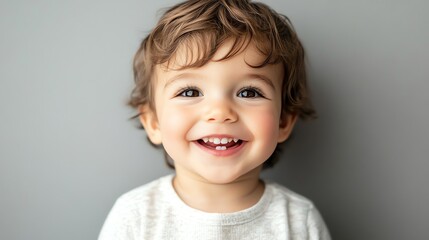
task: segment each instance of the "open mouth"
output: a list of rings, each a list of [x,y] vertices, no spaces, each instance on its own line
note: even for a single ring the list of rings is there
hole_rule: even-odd
[[[223,151],[239,147],[244,142],[240,139],[234,138],[215,138],[209,137],[211,138],[203,138],[196,141],[202,146],[206,148],[214,150]]]

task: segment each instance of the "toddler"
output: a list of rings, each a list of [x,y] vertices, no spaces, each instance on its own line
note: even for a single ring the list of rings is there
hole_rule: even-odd
[[[261,170],[275,164],[278,145],[288,139],[298,118],[310,118],[314,116],[314,111],[309,101],[304,62],[304,50],[288,19],[261,3],[244,0],[190,0],[179,4],[167,10],[151,33],[144,39],[134,58],[135,86],[129,103],[139,111],[138,117],[142,124],[151,143],[164,149],[168,165],[175,169],[175,174],[166,176],[124,194],[116,202],[106,220],[99,236],[99,240],[164,239],[265,239],[330,239],[329,233],[319,213],[312,202],[280,185],[259,179]]]

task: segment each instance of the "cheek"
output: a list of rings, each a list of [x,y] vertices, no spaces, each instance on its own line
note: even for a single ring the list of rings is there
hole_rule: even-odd
[[[180,130],[181,127],[184,123],[185,118],[185,114],[181,111],[177,111],[174,109],[169,108],[168,111],[164,111],[160,117],[160,128],[163,134],[167,135],[173,132]]]
[[[169,107],[164,107],[163,111],[159,117],[160,121],[160,128],[163,140],[164,148],[168,145],[177,145],[183,142],[186,138],[187,133],[191,127],[191,123],[192,113],[183,108],[171,106],[167,106]]]
[[[260,109],[259,111],[255,111],[255,113],[248,119],[249,123],[247,126],[253,137],[252,145],[255,147],[250,150],[250,154],[254,156],[258,156],[258,163],[261,163],[267,159],[268,159],[275,149],[277,145],[277,141],[279,133],[279,116],[274,109],[276,108],[269,108],[264,109]]]
[[[249,120],[250,121],[252,122],[252,128],[254,128],[255,134],[258,134],[260,138],[266,139],[264,140],[271,139],[276,140],[279,128],[279,115],[276,110],[275,107],[265,107],[267,108],[262,108],[257,111],[254,111],[254,112]]]

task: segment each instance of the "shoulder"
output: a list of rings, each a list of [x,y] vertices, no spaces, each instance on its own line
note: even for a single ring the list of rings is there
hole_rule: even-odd
[[[287,204],[290,207],[298,208],[304,210],[309,210],[315,207],[312,201],[301,195],[277,183],[273,182],[267,182],[266,187],[270,189],[272,195],[272,199],[273,203]]]
[[[158,179],[134,189],[120,196],[116,201],[109,213],[104,223],[99,236],[99,240],[124,239],[134,239],[135,237],[140,235],[141,226],[147,226],[151,224],[147,221],[156,212],[160,205],[164,204],[168,198],[165,185],[171,184],[172,175],[169,175]]]
[[[146,203],[155,199],[161,199],[164,194],[168,194],[164,191],[166,185],[171,183],[172,175],[168,175],[148,183],[139,187],[133,189],[121,195],[116,201],[115,205],[123,205],[129,208],[139,208]]]
[[[329,232],[319,212],[312,201],[305,197],[279,184],[271,182],[268,182],[266,186],[271,192],[272,197],[271,198],[270,211],[281,219],[286,219],[287,223],[290,227],[291,235],[299,238],[305,236],[309,239],[330,239]]]

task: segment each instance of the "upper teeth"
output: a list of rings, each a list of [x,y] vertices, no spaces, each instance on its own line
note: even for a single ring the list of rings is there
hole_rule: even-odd
[[[217,138],[209,137],[211,138],[206,137],[204,138],[203,139],[203,140],[205,143],[210,142],[218,145],[221,144],[226,144],[232,142],[230,141],[238,142],[239,139],[237,138]]]

